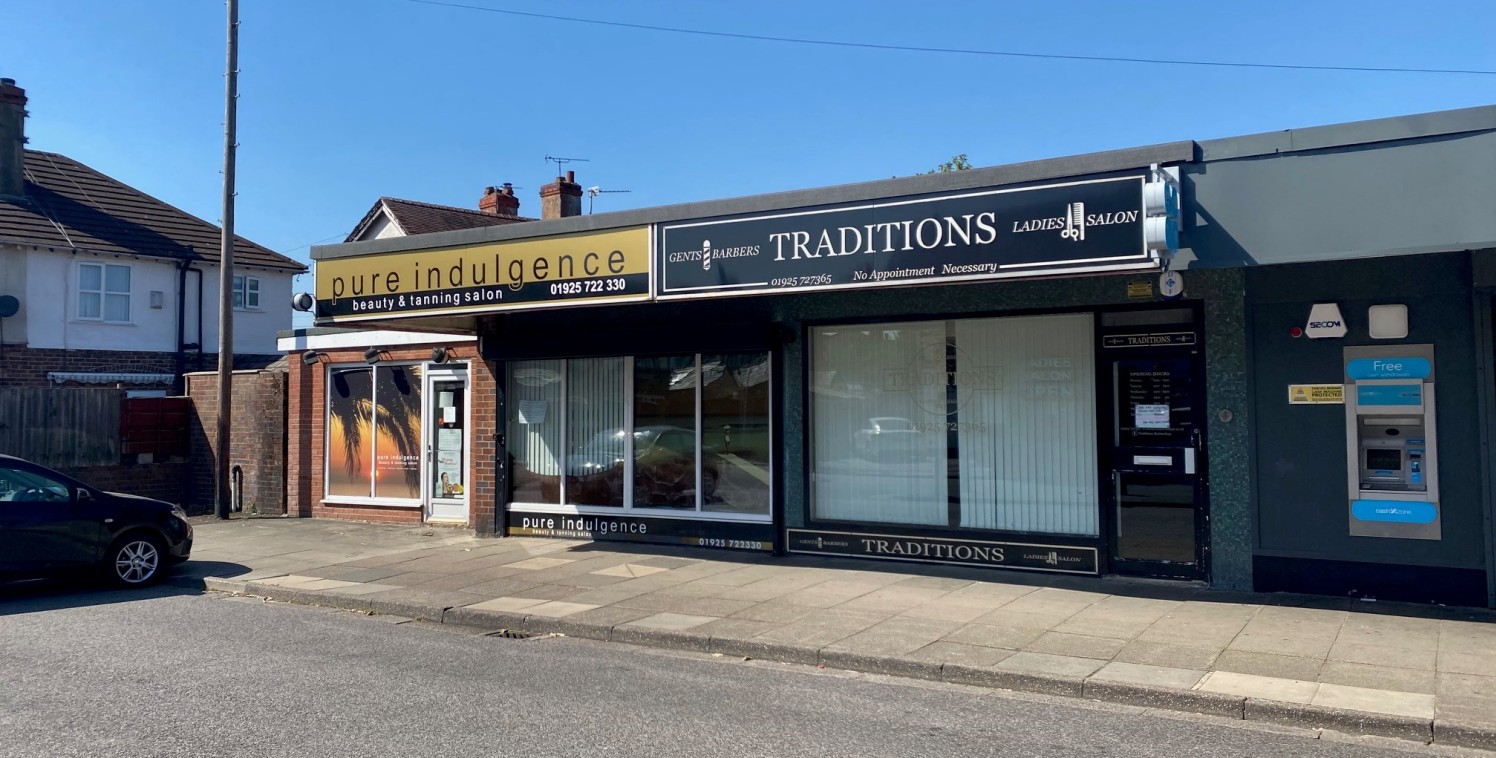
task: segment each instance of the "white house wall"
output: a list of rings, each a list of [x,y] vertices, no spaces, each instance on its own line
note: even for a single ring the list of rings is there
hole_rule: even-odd
[[[31,249],[26,254],[21,268],[26,284],[22,305],[26,343],[33,348],[174,352],[177,347],[178,270],[174,261]],[[292,273],[241,269],[240,273],[260,278],[260,309],[234,311],[235,353],[275,354],[277,332],[291,327],[290,300]],[[131,269],[131,322],[121,324],[77,319],[77,265],[82,262],[130,265]],[[203,352],[217,352],[218,267],[196,264],[203,274]],[[196,341],[198,293],[194,274],[188,274],[185,296],[187,323],[186,342]],[[162,292],[161,308],[150,308],[152,291]],[[8,261],[0,272],[14,270],[14,264]]]
[[[22,308],[17,314],[0,322],[0,340],[5,344],[24,344],[26,337],[26,315],[25,302],[28,298],[26,283],[27,255],[24,247],[0,244],[0,295],[11,295],[22,301]]]

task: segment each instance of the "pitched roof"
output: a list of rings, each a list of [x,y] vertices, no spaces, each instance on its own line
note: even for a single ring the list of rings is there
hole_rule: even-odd
[[[216,263],[220,260],[220,228],[72,159],[56,153],[24,150],[25,198],[0,197],[0,241]],[[307,269],[306,265],[236,235],[234,251],[235,264],[301,272]]]
[[[348,236],[345,242],[357,241],[382,210],[387,214],[399,228],[409,235],[511,224],[535,220],[515,215],[496,215],[482,211],[388,197],[381,197]]]

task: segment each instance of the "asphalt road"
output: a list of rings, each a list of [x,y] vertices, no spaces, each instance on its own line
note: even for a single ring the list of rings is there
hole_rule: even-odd
[[[708,758],[719,756],[1176,756],[1357,756],[1454,755],[1455,751],[1387,740],[1315,739],[1313,733],[1107,705],[670,652],[564,638],[513,640],[457,633],[445,627],[168,588],[132,593],[101,592],[68,587],[0,586],[0,756],[296,756],[628,756]]]

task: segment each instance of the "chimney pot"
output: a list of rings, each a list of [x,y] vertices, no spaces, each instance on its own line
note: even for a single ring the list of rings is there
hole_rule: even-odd
[[[503,192],[494,186],[487,186],[479,202],[479,210],[490,215],[497,215],[514,216],[518,215],[519,199],[514,196],[509,184],[505,183]]]
[[[575,177],[575,172],[572,170],[568,170],[566,174],[566,181],[569,183],[574,183]]]

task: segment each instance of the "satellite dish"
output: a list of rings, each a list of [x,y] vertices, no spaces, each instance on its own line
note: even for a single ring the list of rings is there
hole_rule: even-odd
[[[8,295],[0,296],[0,318],[7,318],[15,315],[19,310],[20,302],[16,297]]]
[[[306,312],[312,310],[314,303],[314,299],[309,293],[301,292],[292,296],[291,304],[294,310]]]

